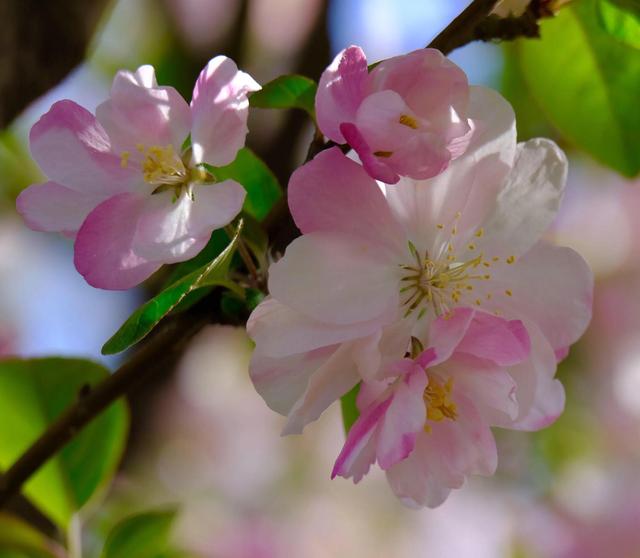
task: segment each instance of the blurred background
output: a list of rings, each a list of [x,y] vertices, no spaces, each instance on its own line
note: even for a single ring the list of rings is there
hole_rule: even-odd
[[[450,56],[467,72],[471,83],[497,87],[516,107],[521,140],[538,134],[553,137],[567,152],[571,161],[568,192],[552,234],[558,243],[574,247],[589,261],[597,277],[593,321],[588,332],[559,368],[568,396],[566,411],[553,427],[538,433],[497,432],[500,451],[499,473],[493,479],[473,479],[437,510],[409,511],[397,502],[377,469],[357,487],[345,480],[328,480],[332,464],[343,443],[343,429],[336,405],[301,437],[280,438],[283,419],[270,411],[252,388],[247,372],[251,346],[242,328],[210,325],[195,338],[176,369],[132,398],[133,427],[123,465],[108,495],[83,511],[85,556],[98,556],[107,526],[132,511],[170,504],[180,507],[173,537],[177,545],[205,558],[443,557],[498,558],[640,557],[640,234],[640,184],[603,167],[578,148],[547,119],[522,75],[518,46],[473,43]],[[27,137],[31,125],[58,99],[71,98],[91,110],[106,97],[115,70],[153,63],[160,83],[174,85],[189,100],[195,76],[210,57],[225,52],[261,83],[293,71],[316,79],[333,55],[349,44],[361,44],[370,62],[423,47],[469,3],[461,0],[121,0],[107,4],[91,41],[87,58],[55,88],[31,104],[0,136],[0,353],[7,355],[81,355],[117,366],[119,360],[100,356],[100,347],[149,292],[108,292],[90,288],[74,270],[69,240],[28,230],[14,211],[15,195],[41,176],[29,156]],[[303,158],[313,130],[303,113],[253,109],[248,143],[283,180]]]

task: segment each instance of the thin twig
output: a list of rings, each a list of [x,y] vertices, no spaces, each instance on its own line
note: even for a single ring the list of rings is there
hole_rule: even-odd
[[[90,422],[118,399],[142,384],[154,373],[160,361],[170,358],[175,358],[188,339],[201,329],[204,323],[202,319],[187,319],[186,313],[167,323],[163,331],[158,334],[128,361],[115,372],[87,393],[82,393],[76,403],[67,408],[0,478],[0,509],[4,507],[34,473],[61,449]]]

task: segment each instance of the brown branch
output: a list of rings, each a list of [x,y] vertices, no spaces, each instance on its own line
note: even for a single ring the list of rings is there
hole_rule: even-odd
[[[185,313],[166,323],[164,328],[127,362],[114,373],[94,388],[79,394],[78,401],[61,414],[31,446],[0,478],[0,509],[7,505],[18,492],[23,484],[44,464],[60,450],[89,423],[118,399],[142,384],[152,376],[160,363],[170,359],[176,359],[184,346],[185,342],[201,329],[205,322],[202,318],[196,319]]]

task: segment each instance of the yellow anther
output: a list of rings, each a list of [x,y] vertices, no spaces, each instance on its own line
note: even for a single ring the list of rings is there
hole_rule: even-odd
[[[413,129],[417,129],[419,127],[418,124],[417,120],[411,116],[404,114],[402,114],[399,119],[399,123]]]
[[[480,299],[476,299],[475,302],[475,304],[479,306],[481,305],[481,301]]]
[[[491,279],[491,275],[490,274],[486,274],[481,277],[485,280],[487,280]]]
[[[143,144],[139,143],[135,146],[138,151],[142,153],[145,151],[145,146]]]
[[[378,157],[387,158],[391,157],[393,154],[393,152],[391,151],[377,151],[373,153],[375,154],[374,155]]]
[[[473,286],[472,285],[468,285],[464,288],[466,288],[466,290],[471,291],[473,290]]]
[[[423,396],[427,409],[427,418],[432,421],[439,422],[445,419],[455,420],[458,417],[456,404],[451,399],[451,394],[454,381],[450,378],[444,385],[434,377],[430,375],[428,384],[424,392]],[[425,427],[425,431],[430,432],[431,428],[427,431]]]
[[[506,258],[506,263],[508,264],[512,264],[516,261],[516,257],[512,255]]]
[[[444,229],[444,225],[442,224],[437,224],[436,227],[441,230]]]
[[[493,262],[497,262],[501,259],[499,257],[495,256],[492,259]]]
[[[453,252],[453,246],[450,242],[447,247],[447,252]]]
[[[489,292],[486,296],[487,301],[488,300],[491,300],[492,296],[491,292],[490,294]]]
[[[121,154],[121,159],[120,166],[123,168],[127,168],[130,156],[130,152],[124,150]]]
[[[512,291],[508,289],[506,289],[505,292],[506,295],[510,297],[513,295]]]
[[[480,238],[484,235],[484,231],[483,228],[481,228],[477,230],[475,234],[476,237]]]
[[[470,243],[469,245],[468,243],[468,249],[471,250],[475,250],[476,246],[474,243]]]
[[[461,216],[462,214],[459,210],[455,215],[455,219],[459,219]]]
[[[457,233],[457,228],[458,227],[454,226],[451,231],[451,234],[455,236]]]
[[[485,261],[485,262],[482,263],[483,266],[487,268],[489,268],[491,266],[490,262]]]

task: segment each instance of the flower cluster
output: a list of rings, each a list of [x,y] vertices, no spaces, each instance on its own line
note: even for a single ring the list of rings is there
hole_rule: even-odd
[[[550,140],[536,139],[517,144],[514,114],[509,104],[495,91],[469,85],[463,71],[434,49],[425,49],[386,60],[369,69],[363,50],[353,45],[341,52],[321,76],[316,101],[317,126],[330,140],[344,146],[327,148],[292,174],[288,189],[289,210],[302,234],[269,269],[269,295],[252,313],[246,327],[256,345],[249,373],[257,390],[271,408],[287,417],[284,434],[299,433],[328,407],[358,385],[358,414],[331,474],[360,480],[375,462],[385,471],[392,489],[403,502],[416,506],[437,506],[471,474],[493,475],[498,459],[491,427],[536,431],[552,423],[564,409],[564,389],[555,377],[558,362],[584,331],[591,317],[593,275],[581,257],[571,249],[554,246],[543,237],[558,211],[566,182],[567,162],[561,150]],[[190,259],[204,247],[212,231],[229,223],[242,208],[245,192],[234,180],[216,182],[210,168],[231,163],[245,142],[249,94],[260,86],[225,56],[211,60],[198,78],[190,106],[173,88],[158,86],[151,66],[116,74],[109,100],[98,107],[95,116],[69,100],[55,104],[31,130],[31,150],[50,181],[27,188],[18,199],[18,209],[32,229],[59,232],[75,238],[75,265],[92,286],[120,290],[140,283],[163,264]]]
[[[261,87],[247,74],[239,71],[231,59],[221,56],[211,60],[198,76],[190,106],[173,87],[158,86],[152,66],[142,66],[135,72],[119,71],[113,82],[110,99],[97,107],[96,116],[72,101],[58,101],[32,128],[30,136],[31,152],[49,180],[28,188],[18,197],[17,208],[29,226],[35,230],[60,232],[75,239],[74,261],[77,269],[92,286],[108,289],[128,289],[146,279],[162,265],[191,259],[205,246],[213,230],[228,224],[241,210],[245,195],[244,187],[232,180],[216,182],[204,165],[219,166],[231,163],[244,143],[247,131],[248,93]]]
[[[271,408],[288,417],[284,434],[298,433],[345,393],[359,384],[357,403],[360,415],[350,432],[332,473],[359,481],[375,461],[386,472],[392,489],[405,503],[436,507],[471,474],[492,475],[498,458],[490,426],[533,431],[551,424],[564,409],[564,390],[554,377],[558,361],[585,330],[591,315],[592,275],[582,258],[571,249],[556,247],[542,238],[557,213],[565,185],[567,164],[563,153],[550,140],[536,139],[517,144],[514,115],[508,103],[497,92],[477,87],[466,88],[460,72],[438,55],[413,53],[378,64],[368,75],[360,49],[351,46],[324,73],[317,99],[319,126],[334,141],[346,139],[358,155],[359,163],[347,157],[337,148],[326,150],[292,174],[288,194],[290,212],[303,235],[290,244],[283,258],[270,267],[269,298],[257,307],[246,326],[256,345],[251,367],[252,382]],[[438,165],[417,173],[415,163],[421,155],[432,161],[433,146],[450,146],[454,146]],[[406,116],[420,124],[408,127],[413,137],[396,135]],[[416,99],[434,111],[417,118]],[[377,107],[384,118],[370,119],[369,106]],[[379,156],[381,150],[394,152],[392,156]],[[393,185],[375,181],[385,176]]]

